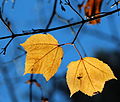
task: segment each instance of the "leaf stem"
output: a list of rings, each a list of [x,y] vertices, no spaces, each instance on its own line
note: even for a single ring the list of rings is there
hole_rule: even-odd
[[[75,44],[73,44],[74,47],[78,53],[80,57],[81,60],[83,58],[80,52],[77,48]]]

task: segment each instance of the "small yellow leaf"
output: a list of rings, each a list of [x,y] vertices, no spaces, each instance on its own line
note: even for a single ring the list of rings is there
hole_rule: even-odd
[[[27,52],[26,59],[25,68],[25,72],[24,74],[30,73],[33,74],[43,74],[47,81],[57,72],[58,68],[59,67],[61,62],[61,58],[63,57],[63,52],[62,48],[58,46],[58,42],[52,35],[48,34],[36,34],[38,35],[34,35],[29,38],[22,44],[21,44]]]
[[[117,79],[114,75],[109,66],[101,61],[95,58],[90,57],[86,57],[82,59],[77,61],[72,62],[68,65],[68,69],[66,79],[67,77],[67,83],[71,93],[71,96],[75,93],[80,90],[82,92],[88,95],[88,96],[92,96],[98,93],[102,92],[105,82],[106,81],[110,80],[111,79]]]

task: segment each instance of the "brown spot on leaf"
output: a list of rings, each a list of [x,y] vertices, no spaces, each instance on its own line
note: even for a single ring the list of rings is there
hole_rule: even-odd
[[[83,77],[79,76],[78,75],[77,79],[81,79]]]

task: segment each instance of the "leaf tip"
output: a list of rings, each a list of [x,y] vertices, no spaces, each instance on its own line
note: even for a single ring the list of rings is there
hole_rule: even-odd
[[[24,43],[21,43],[20,46],[24,47]]]
[[[74,93],[70,93],[70,99],[72,97]]]
[[[25,71],[23,75],[26,75],[27,73]]]
[[[43,75],[44,77],[47,82],[51,79],[52,75],[51,77],[44,74]]]

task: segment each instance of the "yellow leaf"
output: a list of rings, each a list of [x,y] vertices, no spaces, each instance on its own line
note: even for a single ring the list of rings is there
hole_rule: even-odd
[[[48,34],[36,34],[38,35],[34,35],[29,38],[22,44],[21,44],[27,52],[26,59],[25,68],[25,72],[24,74],[30,73],[33,74],[43,74],[47,81],[57,72],[58,68],[59,67],[61,62],[61,58],[63,57],[63,52],[62,48],[58,46],[58,42],[52,35]]]
[[[75,93],[80,90],[82,92],[90,96],[92,96],[100,92],[102,92],[105,82],[106,81],[110,80],[111,79],[117,79],[114,75],[109,66],[101,61],[95,58],[90,57],[86,57],[82,59],[77,61],[72,62],[68,65],[68,69],[66,79],[67,77],[67,83],[71,93],[71,96]]]

